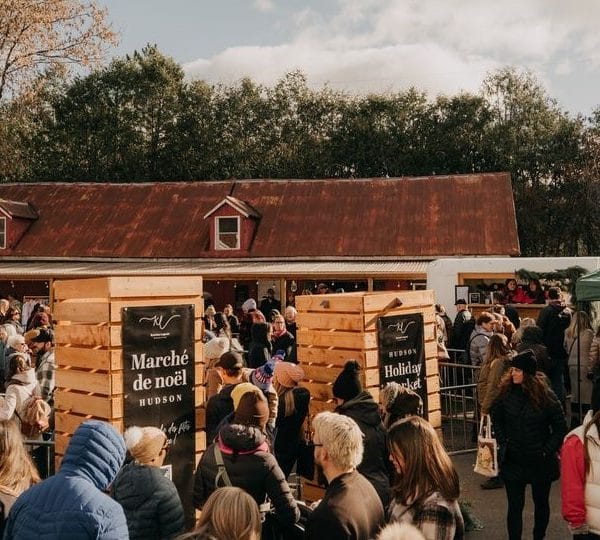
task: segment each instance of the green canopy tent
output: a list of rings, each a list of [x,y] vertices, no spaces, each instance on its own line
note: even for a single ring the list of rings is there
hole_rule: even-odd
[[[576,284],[576,297],[578,302],[585,301],[600,301],[600,270],[596,270],[596,271],[580,277]]]

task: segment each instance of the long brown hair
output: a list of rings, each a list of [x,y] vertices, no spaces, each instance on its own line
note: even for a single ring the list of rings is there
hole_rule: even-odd
[[[572,317],[570,323],[568,327],[565,331],[565,337],[572,339],[576,338],[579,335],[585,330],[592,330],[590,319],[589,315],[584,311],[577,311]]]
[[[295,401],[293,392],[293,388],[290,388],[282,385],[275,379],[273,383],[274,388],[280,401],[283,399],[285,413],[285,417],[288,417],[295,413]]]
[[[13,496],[17,496],[27,489],[33,484],[39,482],[40,478],[36,468],[24,446],[22,436],[19,429],[13,420],[4,420],[0,422],[0,490]]]
[[[400,455],[404,461],[404,469],[391,489],[394,499],[404,505],[418,505],[435,492],[439,492],[445,499],[452,501],[458,499],[460,493],[459,478],[456,469],[433,428],[426,420],[417,416],[409,416],[393,424],[388,433],[389,452],[396,456]]]
[[[592,417],[589,423],[585,427],[583,436],[584,454],[585,471],[586,475],[590,472],[591,463],[588,446],[589,441],[587,435],[590,429],[595,425],[597,430],[598,434],[600,434],[600,409]]]
[[[551,393],[547,377],[543,372],[537,371],[535,375],[523,372],[523,381],[521,386],[525,394],[530,400],[536,409],[540,410],[551,402]],[[511,369],[502,376],[498,398],[506,394],[513,386]]]
[[[494,360],[498,358],[505,358],[510,355],[511,351],[508,341],[507,337],[503,334],[495,334],[491,336],[487,345],[486,358],[486,363],[490,363]]]

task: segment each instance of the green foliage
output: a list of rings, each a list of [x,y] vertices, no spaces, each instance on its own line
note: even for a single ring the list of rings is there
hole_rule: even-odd
[[[464,93],[432,99],[417,89],[385,94],[352,95],[327,88],[310,89],[302,72],[290,72],[269,88],[245,78],[232,85],[210,85],[202,81],[186,81],[181,67],[152,45],[66,85],[43,80],[46,90],[37,94],[34,101],[5,103],[0,109],[0,181],[142,181],[209,180],[236,178],[280,178],[387,177],[508,171],[512,176],[521,248],[523,255],[600,255],[600,222],[597,218],[597,202],[600,198],[600,109],[588,122],[563,112],[534,77],[507,67],[488,75],[479,94]]]
[[[552,272],[538,272],[521,269],[517,270],[516,273],[520,280],[529,282],[533,279],[541,280],[547,286],[557,286],[564,290],[568,291],[571,296],[573,303],[576,303],[575,290],[577,280],[590,271],[580,266],[573,266],[565,269],[558,269]]]

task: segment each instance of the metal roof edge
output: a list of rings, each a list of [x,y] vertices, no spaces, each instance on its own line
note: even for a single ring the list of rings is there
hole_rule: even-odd
[[[115,185],[141,186],[158,185],[209,184],[218,184],[255,182],[307,182],[330,181],[359,182],[364,182],[376,180],[384,180],[388,181],[432,179],[457,178],[487,176],[510,175],[509,171],[491,171],[487,172],[454,174],[436,174],[415,176],[373,177],[349,178],[330,177],[318,178],[235,178],[216,180],[218,179],[203,179],[172,181],[157,181],[133,182],[125,181],[119,182],[115,181],[109,182],[80,181],[32,182],[10,182],[1,184],[4,186],[20,186],[25,184],[34,185],[43,185],[47,186],[56,185],[83,185],[88,186]]]
[[[216,258],[201,257],[191,258],[169,258],[103,257],[46,257],[24,256],[10,256],[0,256],[0,264],[4,261],[9,262],[30,261],[41,262],[100,263],[142,263],[151,262],[167,264],[172,263],[219,263],[223,264],[232,263],[277,263],[300,262],[400,262],[418,261],[430,262],[439,258],[450,258],[446,256],[441,257],[419,256],[391,256],[351,257],[329,256],[309,257],[305,256],[278,258],[270,257],[258,257]]]

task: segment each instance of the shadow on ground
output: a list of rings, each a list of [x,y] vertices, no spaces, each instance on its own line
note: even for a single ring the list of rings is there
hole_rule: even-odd
[[[459,474],[461,486],[461,501],[470,503],[474,514],[484,525],[483,530],[467,532],[466,540],[498,540],[507,538],[505,521],[507,504],[505,489],[486,490],[480,489],[480,484],[485,478],[473,472],[475,453],[451,456]],[[553,483],[550,498],[551,517],[546,536],[546,540],[567,540],[571,538],[569,530],[560,513],[561,502],[560,495],[560,481]],[[523,513],[523,539],[531,539],[533,527],[533,506],[529,486],[527,489],[525,509]]]

